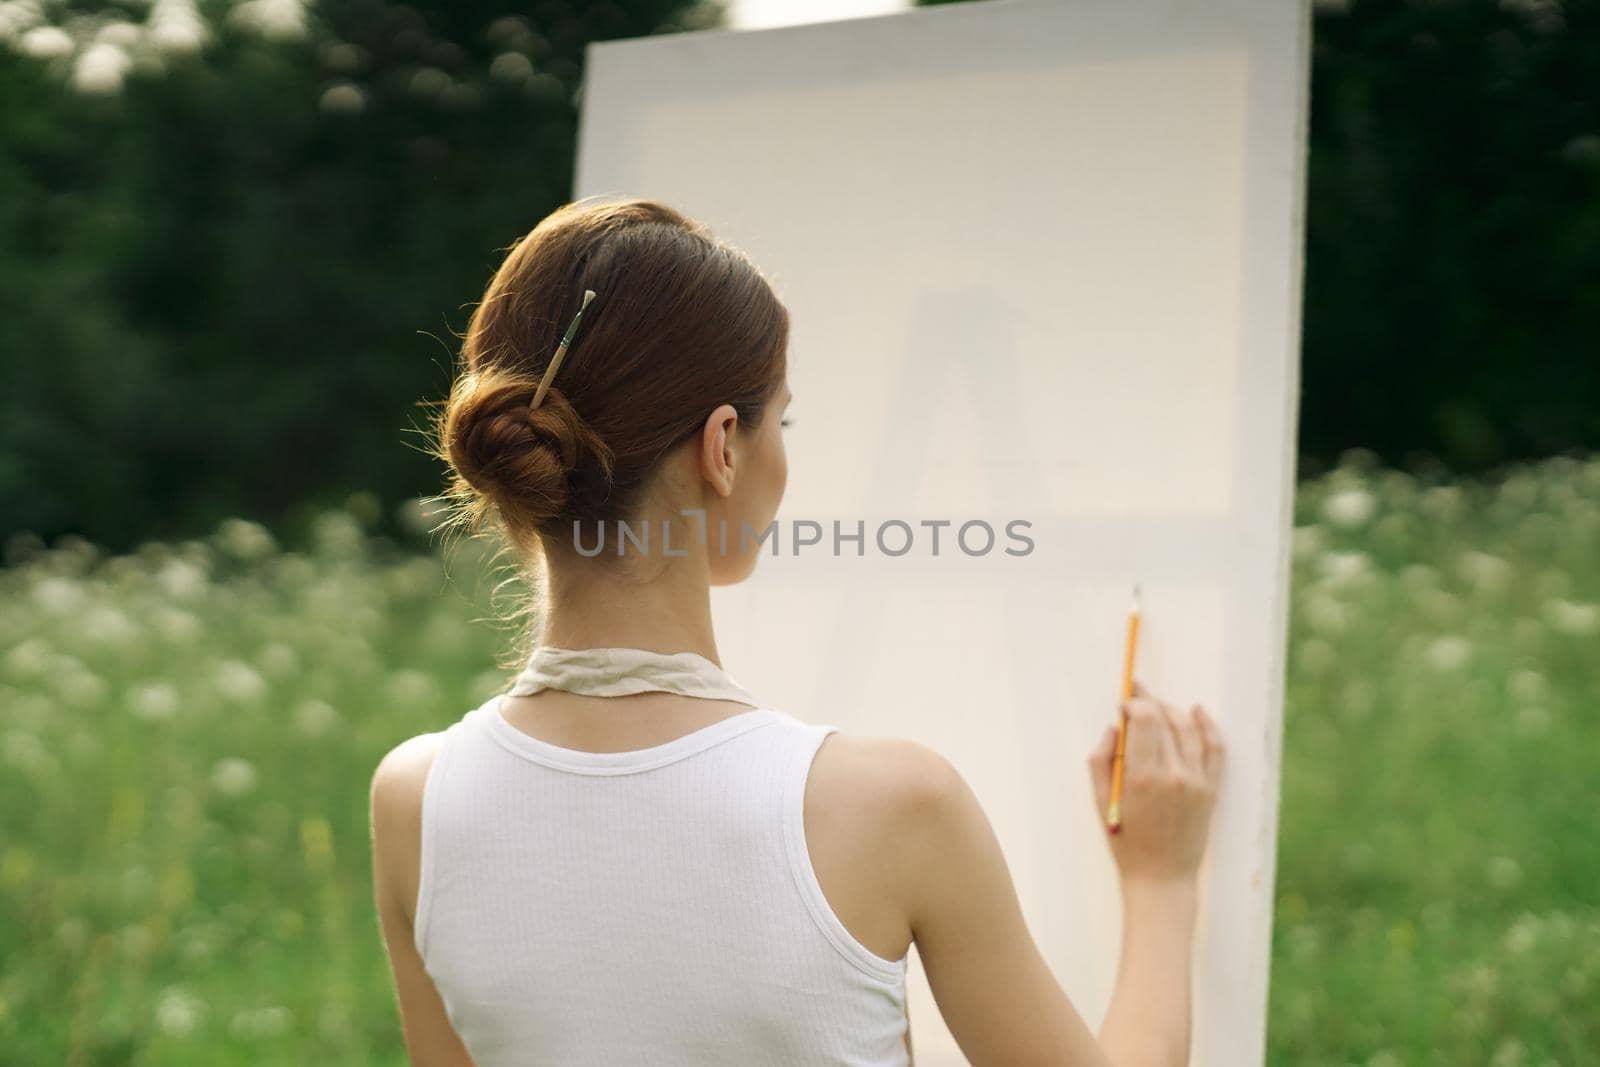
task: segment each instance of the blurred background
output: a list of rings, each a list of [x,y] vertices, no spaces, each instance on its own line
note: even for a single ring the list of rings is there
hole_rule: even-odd
[[[367,872],[366,787],[378,757],[401,738],[445,724],[504,684],[503,571],[478,545],[430,537],[442,472],[422,453],[420,431],[448,387],[457,340],[503,249],[570,195],[585,45],[595,40],[885,14],[903,3],[757,0],[721,6],[666,0],[498,4],[353,0],[0,0],[0,950],[0,1062],[23,1064],[405,1063]],[[1589,0],[1359,0],[1315,5],[1298,486],[1269,1062],[1300,1065],[1600,1064],[1600,598],[1600,4]]]

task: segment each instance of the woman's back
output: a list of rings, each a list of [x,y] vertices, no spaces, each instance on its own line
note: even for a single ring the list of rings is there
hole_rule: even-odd
[[[440,737],[422,799],[415,944],[457,1031],[479,1067],[505,1063],[907,1063],[904,959],[879,957],[851,934],[823,894],[807,844],[803,802],[812,761],[832,726],[807,724],[777,709],[761,708],[731,715],[647,749],[596,752],[560,747],[517,729],[502,712],[504,697],[495,697],[466,715]]]
[[[511,249],[470,319],[457,378],[434,423],[431,452],[450,467],[448,527],[494,532],[527,569],[552,671],[572,667],[588,676],[548,687],[602,699],[584,710],[557,695],[531,711],[520,683],[449,727],[399,744],[377,767],[371,794],[376,897],[410,1055],[418,1067],[536,1063],[906,1063],[905,952],[912,941],[943,1020],[974,1067],[1026,1063],[1086,1067],[1186,1063],[1195,882],[1223,753],[1215,725],[1197,706],[1189,715],[1140,695],[1089,758],[1098,807],[1104,812],[1115,765],[1125,778],[1122,831],[1108,841],[1124,882],[1124,954],[1100,1041],[1071,1004],[1030,935],[998,840],[976,796],[949,759],[908,739],[845,736],[761,706],[720,673],[710,592],[748,578],[778,509],[787,483],[788,311],[748,258],[666,204],[634,198],[575,202],[552,213]],[[636,698],[652,689],[703,703],[690,711]]]

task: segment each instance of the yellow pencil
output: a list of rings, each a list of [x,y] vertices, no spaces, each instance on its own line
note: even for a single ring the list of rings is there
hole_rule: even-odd
[[[1106,822],[1108,831],[1114,834],[1122,827],[1121,798],[1123,782],[1128,720],[1127,710],[1121,710],[1112,768],[1112,778]],[[1124,671],[1122,687],[1122,702],[1128,701],[1133,696],[1134,664],[1141,609],[1139,585],[1135,582],[1127,632]]]

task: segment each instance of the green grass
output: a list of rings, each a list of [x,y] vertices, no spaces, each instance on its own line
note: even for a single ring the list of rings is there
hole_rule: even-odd
[[[502,685],[489,573],[469,544],[442,560],[368,537],[356,517],[367,505],[324,516],[308,546],[291,552],[251,523],[227,523],[211,538],[108,558],[70,539],[0,572],[0,1063],[29,1064],[403,1064],[404,1053],[370,896],[365,798],[371,769],[388,746],[482,700]],[[1600,698],[1600,464],[1556,460],[1483,483],[1430,484],[1353,462],[1299,489],[1269,1043],[1272,1064],[1390,1067],[1402,1064],[1583,1065],[1600,1055]]]
[[[1600,464],[1557,460],[1483,484],[1421,485],[1399,473],[1345,468],[1300,488],[1291,631],[1269,1041],[1272,1062],[1297,1065],[1412,1064],[1576,1065],[1600,1062],[1600,690]]]

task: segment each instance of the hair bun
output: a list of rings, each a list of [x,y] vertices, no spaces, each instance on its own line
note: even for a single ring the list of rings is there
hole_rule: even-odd
[[[445,442],[448,458],[459,477],[508,516],[541,528],[564,513],[571,495],[574,473],[597,466],[607,478],[611,470],[611,451],[557,387],[550,388],[536,410],[529,407],[535,390],[519,379],[493,372],[473,375],[473,383],[456,394],[445,420]]]
[[[512,245],[473,311],[460,350],[461,368],[429,427],[429,453],[449,466],[446,525],[476,533],[493,524],[529,556],[570,537],[577,522],[580,533],[639,518],[666,457],[702,434],[709,411],[730,404],[745,427],[757,428],[786,379],[789,315],[768,281],[741,250],[714,237],[704,225],[654,199],[591,197],[561,206]],[[535,411],[529,406],[545,376],[555,384]],[[575,297],[601,293],[585,316]],[[575,337],[575,358],[555,363]]]

